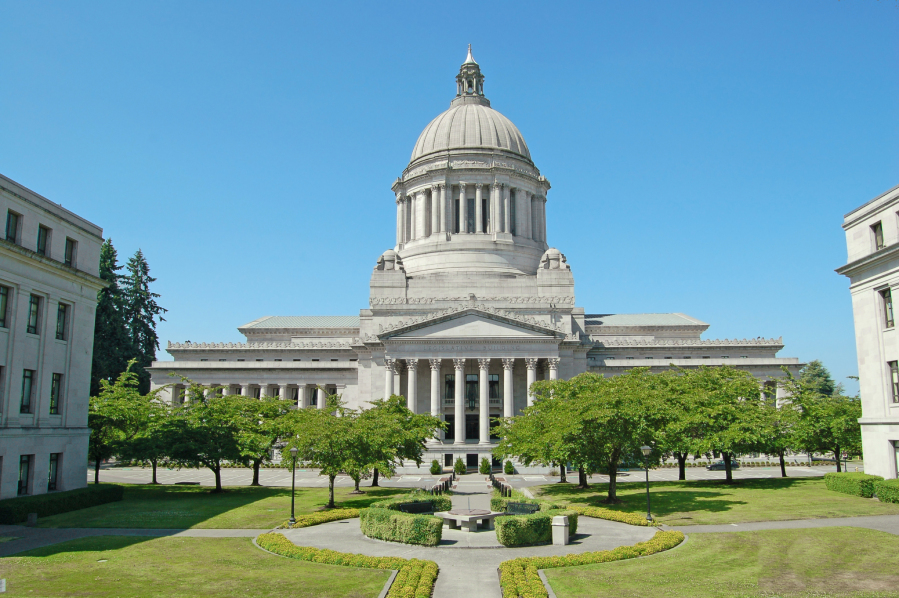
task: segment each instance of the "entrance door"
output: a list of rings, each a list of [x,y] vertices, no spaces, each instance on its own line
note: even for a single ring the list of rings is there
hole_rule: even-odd
[[[478,468],[478,454],[466,454],[466,464],[467,468]]]
[[[480,440],[479,435],[479,414],[466,414],[466,440]]]

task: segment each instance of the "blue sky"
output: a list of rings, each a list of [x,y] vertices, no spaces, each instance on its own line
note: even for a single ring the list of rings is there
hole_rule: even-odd
[[[468,42],[486,77],[486,95],[524,134],[536,164],[552,183],[547,209],[549,243],[565,252],[576,276],[577,303],[590,313],[683,312],[712,324],[706,338],[785,337],[781,355],[823,360],[838,380],[857,371],[848,283],[832,271],[846,261],[842,215],[899,182],[898,2],[467,2],[439,3],[27,2],[1,0],[0,50],[0,172],[102,226],[124,260],[139,247],[145,252],[168,315],[158,328],[162,341],[242,341],[235,327],[266,314],[354,314],[367,305],[368,278],[379,254],[394,243],[395,207],[390,185],[406,165],[419,131],[448,106]]]

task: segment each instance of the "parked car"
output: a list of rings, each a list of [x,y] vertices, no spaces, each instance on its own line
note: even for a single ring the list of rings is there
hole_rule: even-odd
[[[706,469],[710,471],[721,471],[726,470],[725,461],[721,460],[707,466]],[[734,460],[735,461],[731,461],[731,469],[739,469],[740,465],[738,461]]]

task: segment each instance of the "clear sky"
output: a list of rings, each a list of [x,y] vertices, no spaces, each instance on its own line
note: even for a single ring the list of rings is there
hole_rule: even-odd
[[[848,282],[833,271],[846,261],[842,215],[899,183],[899,3],[895,2],[465,2],[28,2],[0,0],[0,172],[103,227],[124,260],[139,247],[146,253],[167,316],[158,328],[161,341],[239,341],[237,326],[265,315],[355,314],[367,305],[368,280],[378,255],[395,243],[395,207],[391,184],[405,167],[418,134],[453,98],[456,74],[469,42],[486,78],[485,95],[522,130],[536,164],[552,184],[547,203],[548,242],[565,253],[576,277],[577,304],[591,313],[683,312],[712,324],[705,338],[784,337],[781,355],[823,360],[839,381],[857,372]]]

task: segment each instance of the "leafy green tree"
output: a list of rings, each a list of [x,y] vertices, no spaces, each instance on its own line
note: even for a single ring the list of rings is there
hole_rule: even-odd
[[[127,274],[124,278],[124,313],[131,343],[131,353],[137,361],[136,371],[139,378],[141,392],[145,393],[149,390],[150,376],[145,368],[150,366],[159,347],[159,342],[156,330],[157,320],[164,321],[161,314],[167,312],[156,301],[161,295],[151,292],[150,285],[157,280],[149,275],[150,268],[142,252],[139,248],[128,262],[126,268]]]
[[[206,467],[213,472],[215,479],[215,492],[222,492],[221,471],[224,462],[247,463],[240,441],[241,403],[238,395],[222,395],[220,388],[204,386],[182,378],[187,388],[188,400],[182,405],[174,408],[172,414],[164,424],[164,433],[169,443],[168,454],[170,459],[178,465],[190,467]]]
[[[820,360],[813,360],[804,366],[800,371],[799,381],[805,391],[814,392],[824,396],[829,396],[842,391],[840,387],[836,385],[829,371]]]
[[[666,420],[665,425],[657,431],[657,447],[663,452],[672,454],[678,462],[679,480],[686,480],[686,462],[690,453],[697,453],[698,440],[702,432],[702,420],[695,408],[696,393],[691,392],[690,378],[683,375],[683,370],[665,371],[659,375],[660,390],[666,398],[669,416]]]
[[[767,398],[762,402],[761,415],[761,433],[756,450],[767,454],[778,456],[782,477],[787,477],[785,457],[787,452],[796,446],[796,437],[800,416],[800,411],[798,407],[789,401],[784,402],[780,407],[774,398]]]
[[[253,469],[253,475],[251,486],[260,486],[259,475],[261,465],[270,460],[271,451],[280,437],[285,433],[283,417],[288,413],[290,402],[283,400],[279,397],[264,396],[259,399],[237,395],[226,395],[235,403],[237,420],[238,439],[243,461],[249,463]]]
[[[117,253],[110,238],[107,238],[101,247],[99,268],[100,278],[106,282],[107,286],[99,291],[95,319],[95,327],[92,358],[90,396],[97,396],[100,392],[100,381],[105,380],[111,383],[126,369],[132,350],[124,313],[124,295],[119,283],[121,276],[117,273],[122,267],[117,262]]]
[[[485,457],[481,459],[479,466],[479,473],[482,475],[488,475],[491,473],[492,469],[490,461]]]
[[[461,457],[457,457],[454,463],[454,473],[458,476],[464,475],[467,471],[467,468]]]

